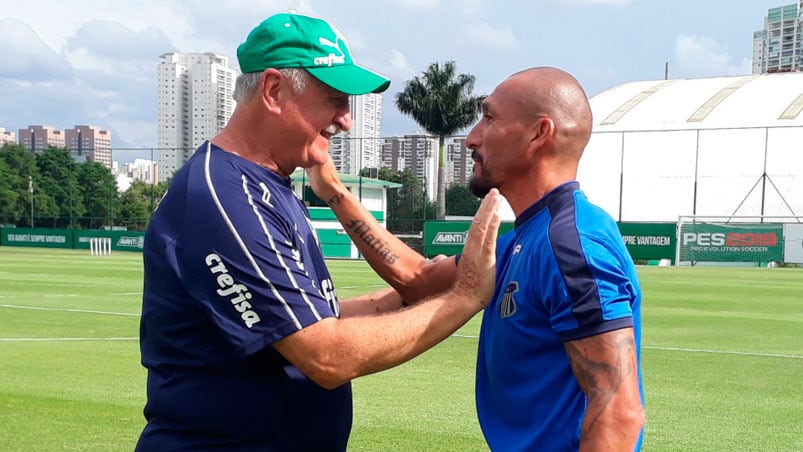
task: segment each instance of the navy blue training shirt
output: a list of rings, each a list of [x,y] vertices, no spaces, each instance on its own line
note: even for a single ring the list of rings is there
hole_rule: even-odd
[[[145,413],[147,424],[137,445],[137,451],[174,450],[272,451],[277,450],[345,450],[352,422],[352,403],[350,383],[329,391],[311,381],[272,348],[271,344],[322,319],[339,315],[337,297],[306,209],[293,192],[288,179],[245,159],[205,142],[176,175],[149,224],[144,245],[144,291],[140,331],[142,363],[148,370]]]

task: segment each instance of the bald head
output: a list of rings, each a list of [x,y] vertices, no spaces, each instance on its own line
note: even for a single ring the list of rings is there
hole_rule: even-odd
[[[558,150],[567,157],[578,159],[589,140],[592,127],[592,115],[589,103],[585,92],[579,83],[573,76],[562,70],[550,67],[533,67],[514,74],[504,83],[512,83],[520,98],[521,115],[524,119],[534,121],[541,117],[550,117],[555,122],[555,136]]]

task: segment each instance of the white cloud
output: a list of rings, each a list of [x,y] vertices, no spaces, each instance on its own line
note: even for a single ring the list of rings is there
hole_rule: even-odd
[[[451,0],[450,2],[452,11],[458,11],[465,14],[475,14],[479,13],[482,9],[482,0]]]
[[[521,45],[518,41],[511,30],[507,28],[494,28],[490,25],[483,22],[472,24],[466,24],[463,28],[463,34],[465,39],[470,43],[476,44],[489,49],[497,51],[507,51],[516,49]]]
[[[409,79],[417,72],[409,64],[404,54],[400,51],[396,49],[392,49],[390,53],[390,59],[389,63],[392,74],[397,76],[398,78]]]
[[[74,36],[67,38],[68,49],[74,51],[78,49],[85,49],[90,53],[102,58],[148,60],[152,60],[154,56],[172,49],[172,45],[162,30],[150,27],[140,31],[136,31],[118,22],[105,20],[93,20],[80,25]]]
[[[33,29],[23,21],[11,18],[2,18],[0,22],[0,62],[0,79],[7,79],[31,81],[60,80],[72,78],[72,69],[62,54],[58,55],[42,41]]]
[[[670,63],[670,69],[673,65],[675,70],[683,74],[694,76],[717,76],[751,73],[751,64],[746,64],[744,60],[738,63],[733,63],[733,58],[717,41],[711,38],[694,34],[680,34],[676,40],[674,50],[675,60]]]

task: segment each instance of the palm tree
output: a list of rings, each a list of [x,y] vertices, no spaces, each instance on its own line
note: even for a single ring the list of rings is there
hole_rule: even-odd
[[[439,141],[438,171],[437,178],[437,219],[445,218],[445,155],[444,142],[446,137],[450,136],[474,123],[478,116],[485,96],[473,96],[475,77],[469,74],[457,74],[455,61],[447,61],[442,66],[437,62],[430,65],[426,71],[407,82],[404,90],[396,94],[396,106],[400,112],[411,116],[417,124],[429,133],[438,137]]]

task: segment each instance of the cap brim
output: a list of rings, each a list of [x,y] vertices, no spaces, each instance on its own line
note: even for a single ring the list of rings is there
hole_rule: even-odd
[[[305,68],[313,76],[323,83],[336,90],[349,95],[360,95],[370,93],[380,93],[386,91],[390,84],[390,80],[384,76],[368,69],[357,65],[338,65],[334,66]]]

